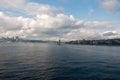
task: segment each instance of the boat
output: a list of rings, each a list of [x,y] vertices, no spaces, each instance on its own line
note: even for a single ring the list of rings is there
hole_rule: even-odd
[[[57,43],[58,45],[62,45],[61,44],[60,38]]]

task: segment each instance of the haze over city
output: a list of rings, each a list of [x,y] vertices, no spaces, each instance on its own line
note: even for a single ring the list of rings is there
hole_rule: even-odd
[[[120,36],[120,0],[2,0],[0,3],[0,37],[9,37],[18,36],[22,38],[29,39],[51,40],[57,40],[59,36],[62,40],[66,40],[66,41],[70,40],[83,39],[98,39],[115,38],[119,38]]]

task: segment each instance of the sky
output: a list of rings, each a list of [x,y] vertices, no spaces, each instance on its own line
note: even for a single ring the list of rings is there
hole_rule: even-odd
[[[0,37],[8,37],[19,36],[20,38],[42,40],[56,40],[60,38],[65,41],[75,40],[82,39],[97,39],[116,38],[120,38],[120,0],[1,0],[0,5]]]

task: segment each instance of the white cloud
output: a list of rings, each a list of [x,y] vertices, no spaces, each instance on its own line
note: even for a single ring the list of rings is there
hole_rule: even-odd
[[[67,34],[66,36],[68,40],[71,39],[75,40],[82,39],[89,39],[87,40],[94,39],[102,39],[103,38],[100,32],[92,30],[93,29],[88,29],[82,28],[80,29],[72,30],[68,33]]]
[[[59,9],[57,9],[48,5],[38,4],[39,3],[28,2],[25,0],[15,0],[17,1],[9,0],[5,0],[1,2],[0,8],[4,8],[2,7],[9,9],[17,9],[24,13],[24,12],[29,15],[32,15],[32,17],[22,16],[13,16],[7,15],[3,12],[1,10],[0,15],[0,36],[18,36],[26,38],[37,39],[41,39],[54,40],[58,38],[56,37],[60,37],[65,40],[78,39],[97,39],[102,38],[100,30],[103,28],[110,27],[114,25],[114,23],[113,22],[105,21],[87,21],[74,18],[74,16],[70,15],[65,15],[64,12]],[[5,6],[6,5],[8,6]]]
[[[113,14],[117,14],[120,13],[120,2],[117,0],[104,0],[102,3],[102,7],[107,11]]]
[[[120,36],[120,32],[116,31],[112,30],[114,31],[106,31],[102,33],[103,37],[108,38],[116,38],[120,37],[119,34]]]
[[[114,23],[115,22],[105,21],[87,21],[84,25],[85,27],[90,28],[95,28],[93,29],[99,28],[103,28],[112,27],[112,26]]]
[[[105,36],[109,36],[115,35],[119,34],[115,31],[106,31],[102,34]]]
[[[43,14],[33,18],[16,17],[12,17],[8,16],[1,12],[0,11],[1,26],[0,24],[1,32],[1,36],[17,36],[29,38],[44,39],[56,39],[56,37],[67,38],[66,40],[69,39],[83,39],[81,38],[87,39],[100,38],[99,32],[97,32],[98,30],[96,29],[100,29],[102,27],[106,27],[112,25],[110,22],[102,22],[96,21],[91,22],[82,20],[75,19],[72,15],[68,16],[63,14],[57,14],[56,16],[46,15],[48,14],[43,15]],[[95,26],[96,31],[95,33],[94,28]]]
[[[1,12],[0,13],[0,25],[3,31],[4,30],[19,30],[22,26],[20,21],[16,21],[18,20],[14,17],[9,17],[5,15]]]
[[[14,8],[14,9],[16,8],[19,9],[17,8],[21,9],[22,7],[22,5],[23,7],[26,2],[26,0],[2,0],[0,3],[0,7],[5,8]]]

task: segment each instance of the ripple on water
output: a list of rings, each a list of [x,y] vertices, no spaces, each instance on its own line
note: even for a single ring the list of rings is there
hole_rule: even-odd
[[[64,45],[59,46],[59,47],[53,44],[26,44],[24,43],[20,44],[14,43],[16,44],[11,44],[9,43],[7,47],[7,44],[0,45],[0,80],[120,80],[120,60],[119,55],[120,57],[120,51],[119,47],[114,48],[101,46],[102,47],[92,46],[94,47],[88,46],[74,46]]]

